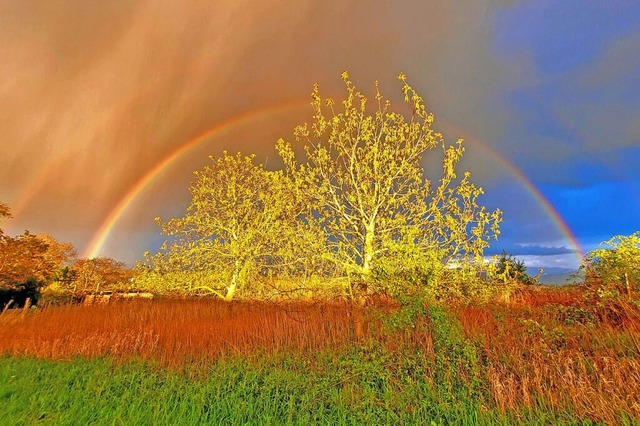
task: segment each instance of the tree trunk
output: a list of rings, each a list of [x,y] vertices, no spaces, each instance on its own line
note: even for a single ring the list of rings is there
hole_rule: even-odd
[[[229,286],[227,286],[227,291],[223,299],[223,300],[228,302],[232,301],[233,298],[237,288],[239,276],[239,274],[237,270],[233,274],[231,282]]]
[[[625,275],[625,280],[626,286],[627,294],[630,298],[631,294],[631,287],[628,275],[629,274],[625,272],[624,277]]]
[[[365,238],[363,250],[363,259],[362,274],[365,281],[369,276],[371,271],[373,258],[374,247],[375,225],[371,224],[365,228]]]
[[[223,300],[228,302],[232,301],[238,286],[241,277],[242,269],[242,264],[240,260],[236,260],[235,262],[233,275],[232,276],[231,282],[229,286],[227,286],[227,291],[223,299]]]

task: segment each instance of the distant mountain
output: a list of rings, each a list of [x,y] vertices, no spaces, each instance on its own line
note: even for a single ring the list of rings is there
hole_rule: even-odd
[[[562,268],[550,268],[542,274],[538,280],[540,284],[551,285],[564,285],[580,283],[584,281],[584,272],[577,270],[573,270]],[[538,271],[536,270],[528,271],[530,276],[535,276]]]

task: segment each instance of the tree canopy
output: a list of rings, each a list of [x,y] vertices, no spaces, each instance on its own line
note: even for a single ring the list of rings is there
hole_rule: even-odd
[[[75,251],[72,245],[68,243],[61,243],[48,234],[32,234],[25,232],[24,234],[14,237],[5,237],[0,240],[0,285],[7,287],[13,287],[33,278],[42,285],[55,278],[65,263],[72,260],[75,255]]]
[[[27,296],[34,304],[40,296],[41,290],[45,289],[48,294],[66,292],[78,296],[83,294],[105,290],[113,290],[131,287],[132,271],[123,263],[110,258],[77,259],[75,247],[70,243],[61,242],[49,234],[33,234],[27,231],[22,234],[13,237],[5,234],[0,227],[0,307],[8,303],[18,306],[26,302]],[[10,210],[6,204],[0,202],[0,220],[11,217]]]
[[[69,272],[70,278],[65,287],[69,288],[76,294],[97,293],[103,290],[118,290],[127,285],[132,277],[132,271],[126,267],[124,263],[108,257],[98,257],[89,259],[83,258],[76,261]]]
[[[37,302],[41,288],[47,284],[59,279],[69,264],[75,257],[75,250],[71,243],[61,243],[49,234],[32,234],[27,231],[14,237],[6,235],[0,227],[0,307],[13,303],[18,306],[27,302],[27,298],[32,303]],[[6,204],[0,202],[0,220],[11,217],[10,210]]]
[[[498,237],[501,210],[488,211],[476,202],[484,190],[472,183],[468,171],[458,180],[456,168],[465,151],[461,141],[447,147],[443,135],[433,129],[434,115],[427,112],[422,98],[409,85],[404,74],[399,75],[405,100],[411,111],[409,117],[391,110],[391,103],[382,96],[377,85],[372,109],[367,98],[358,91],[345,71],[342,76],[347,92],[346,98],[340,105],[329,98],[322,99],[317,84],[312,93],[313,121],[296,127],[294,133],[296,145],[302,146],[302,155],[297,155],[293,145],[280,140],[277,146],[285,164],[285,168],[297,186],[305,190],[307,206],[305,221],[316,223],[324,232],[326,254],[346,273],[367,280],[374,269],[396,269],[426,262],[435,257],[440,264],[454,262],[458,265],[469,264],[469,258],[480,259],[491,238]],[[426,178],[423,163],[425,155],[436,148],[441,149],[443,166],[440,181],[432,182]]]
[[[282,172],[266,170],[253,162],[254,156],[230,155],[225,152],[221,157],[212,158],[212,164],[195,173],[195,179],[190,188],[192,200],[185,216],[164,221],[157,218],[164,234],[173,237],[165,242],[161,251],[147,258],[146,264],[150,271],[164,276],[165,283],[168,276],[176,278],[174,285],[180,289],[191,292],[202,290],[215,293],[225,300],[231,300],[238,289],[244,287],[259,273],[274,268],[293,267],[306,258],[297,254],[299,250],[292,245],[299,242],[305,231],[301,229],[296,233],[293,219],[298,215],[296,195]]]

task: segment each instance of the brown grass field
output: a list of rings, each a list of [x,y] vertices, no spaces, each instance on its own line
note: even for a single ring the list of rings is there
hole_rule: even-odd
[[[393,330],[383,326],[384,317],[397,309],[389,304],[360,308],[337,302],[294,302],[283,304],[260,302],[221,302],[211,299],[159,299],[113,302],[107,305],[54,307],[28,311],[6,311],[0,318],[0,354],[55,359],[107,357],[121,363],[133,358],[153,361],[177,369],[186,364],[211,362],[224,357],[243,356],[247,358],[284,353],[302,356],[323,351],[338,351],[373,339],[382,343],[390,351],[410,347],[426,359],[436,359],[432,325],[427,317],[419,320],[422,326]],[[572,406],[579,417],[616,424],[620,411],[640,420],[640,309],[623,303],[609,308],[586,304],[577,289],[533,289],[521,290],[510,301],[470,305],[448,304],[446,310],[460,323],[464,337],[477,348],[484,382],[490,394],[489,405],[502,412],[513,412],[535,406],[556,407]]]

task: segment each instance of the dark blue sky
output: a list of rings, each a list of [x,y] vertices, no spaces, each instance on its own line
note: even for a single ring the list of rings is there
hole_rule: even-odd
[[[493,47],[498,57],[518,70],[523,78],[501,94],[511,114],[503,137],[498,144],[538,187],[560,213],[585,248],[592,248],[594,244],[615,234],[628,234],[640,228],[640,4],[633,1],[572,1],[520,2],[496,12]]]
[[[482,202],[505,211],[501,239],[491,247],[491,254],[504,250],[522,257],[531,267],[575,268],[578,264],[570,242],[530,188],[532,184],[562,217],[585,250],[616,234],[630,234],[640,227],[640,2],[628,0],[408,0],[346,0],[334,3],[317,0],[286,0],[237,2],[184,0],[174,4],[143,0],[127,2],[88,2],[81,0],[53,0],[46,2],[11,0],[0,2],[0,96],[4,104],[0,112],[0,200],[12,206],[15,218],[3,225],[11,232],[47,232],[75,244],[83,253],[110,218],[115,218],[98,250],[101,254],[132,262],[146,249],[156,249],[161,238],[152,218],[178,215],[186,208],[191,174],[224,149],[254,152],[272,165],[277,162],[273,146],[279,137],[291,138],[293,125],[310,120],[309,92],[316,81],[325,95],[343,96],[339,74],[346,69],[364,94],[373,95],[373,81],[379,79],[383,93],[395,101],[401,99],[396,75],[403,70],[436,116],[436,125],[452,143],[459,137],[467,138],[467,154],[462,164],[487,191]],[[147,183],[140,184],[165,158],[202,134],[208,134]],[[499,155],[523,173],[521,180]],[[125,200],[127,207],[114,217],[114,209]]]

